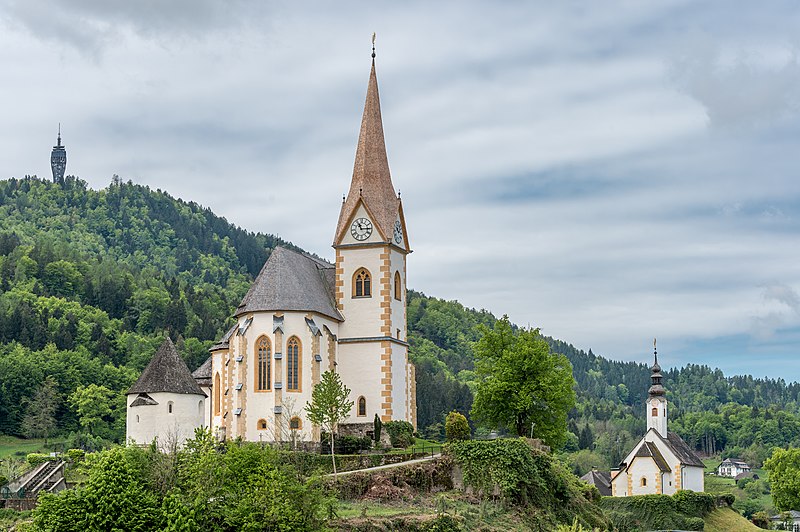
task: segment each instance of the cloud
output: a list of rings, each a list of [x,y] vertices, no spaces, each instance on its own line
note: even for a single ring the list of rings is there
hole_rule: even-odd
[[[724,49],[715,42],[710,42],[708,37],[690,38],[686,53],[671,63],[671,77],[680,88],[703,105],[711,126],[715,128],[746,128],[761,127],[795,117],[800,109],[800,66],[797,55],[792,48],[775,47]]]

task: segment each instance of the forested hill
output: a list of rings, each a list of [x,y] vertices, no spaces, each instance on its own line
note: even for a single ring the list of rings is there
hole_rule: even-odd
[[[124,404],[121,392],[133,382],[165,334],[171,334],[192,369],[204,361],[210,343],[223,332],[233,311],[275,245],[293,246],[274,236],[244,231],[195,203],[178,200],[161,191],[115,179],[103,190],[92,190],[82,181],[71,176],[59,183],[29,177],[0,181],[0,433],[25,434],[26,403],[48,375],[54,378],[57,388],[59,432],[89,432],[96,438],[119,439],[124,433]],[[701,365],[668,371],[665,379],[676,427],[695,446],[751,445],[754,438],[779,444],[791,423],[769,413],[780,408],[791,414],[798,413],[798,385],[749,377],[724,378],[720,372]],[[472,400],[473,364],[472,343],[480,336],[479,325],[491,326],[497,319],[490,313],[408,291],[408,318],[412,360],[416,363],[420,430],[436,433],[445,413],[454,408],[468,414]],[[601,448],[602,437],[626,439],[639,431],[643,423],[643,399],[650,381],[647,365],[612,361],[550,339],[552,347],[570,358],[578,385],[579,401],[570,425],[575,435],[590,426]],[[726,402],[740,406],[756,419],[768,415],[780,424],[781,437],[760,435],[760,430],[730,425],[737,415],[723,414]],[[79,425],[76,405],[81,401],[112,404]],[[650,355],[643,352],[642,362],[650,362]],[[749,439],[735,435],[749,430]]]

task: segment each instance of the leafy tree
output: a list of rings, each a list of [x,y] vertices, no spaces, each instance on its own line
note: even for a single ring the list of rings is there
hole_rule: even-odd
[[[57,389],[57,381],[49,374],[42,384],[27,403],[26,415],[22,422],[22,429],[28,437],[43,437],[46,445],[49,434],[53,431],[56,426],[55,414],[59,401],[59,397]]]
[[[106,387],[94,384],[90,384],[86,386],[78,386],[76,390],[70,395],[68,401],[70,405],[77,414],[79,418],[80,423],[90,434],[95,435],[99,427],[106,423],[106,418],[112,414],[111,403],[112,398],[115,397],[115,393]]]
[[[448,414],[445,421],[445,431],[447,441],[451,441],[466,440],[470,439],[471,433],[469,425],[465,416],[458,412],[453,411]]]
[[[352,409],[354,402],[349,399],[351,390],[343,384],[339,375],[334,370],[328,370],[322,374],[321,380],[313,389],[311,402],[306,404],[305,409],[309,419],[313,423],[320,426],[331,434],[330,443],[331,455],[335,479],[337,475],[334,448],[335,433],[340,422],[347,418]]]
[[[516,332],[506,316],[496,322],[493,329],[483,328],[483,336],[476,345],[476,372],[479,378],[472,416],[484,423],[503,426],[520,436],[528,436],[531,432],[552,447],[560,447],[566,438],[567,413],[575,404],[574,380],[570,363],[563,355],[551,352],[547,343],[541,336],[538,329],[521,329]]]
[[[772,498],[776,508],[783,511],[800,508],[800,448],[791,448],[789,449],[775,449],[771,457],[765,462],[764,467],[770,472],[769,477],[771,488]]]

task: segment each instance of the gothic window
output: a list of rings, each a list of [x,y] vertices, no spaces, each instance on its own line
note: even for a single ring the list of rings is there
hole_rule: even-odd
[[[286,357],[287,363],[287,391],[300,391],[301,354],[300,343],[298,339],[293,336],[287,341],[287,353]]]
[[[401,279],[400,275],[398,271],[396,271],[394,277],[394,299],[400,301],[402,298],[402,292]]]
[[[201,416],[204,414],[204,400],[203,402],[202,400],[198,402],[198,415]]]
[[[647,485],[647,479],[644,477],[642,477],[641,480],[641,485],[642,487],[646,487]]]
[[[292,417],[290,420],[289,426],[291,430],[299,430],[301,427],[301,421],[299,417]]]
[[[656,417],[658,415],[658,411],[656,407],[653,407],[651,411],[651,415],[652,417]]]
[[[271,345],[269,339],[265,336],[260,336],[255,344],[256,350],[256,391],[269,391],[271,388]]]
[[[368,270],[361,268],[356,273],[354,276],[353,291],[353,297],[371,297],[371,276]]]
[[[358,411],[357,415],[360,416],[366,416],[366,401],[365,397],[361,396],[358,400]]]
[[[257,429],[260,430],[266,430],[267,428],[267,423],[265,419],[259,419],[257,423]]]
[[[221,399],[220,401],[221,389],[221,382],[219,373],[217,373],[215,377],[214,384],[214,414],[219,416],[220,412],[220,407]]]

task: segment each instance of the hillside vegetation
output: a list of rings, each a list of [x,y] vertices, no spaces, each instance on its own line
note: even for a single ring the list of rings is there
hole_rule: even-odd
[[[0,181],[0,434],[36,436],[23,428],[29,400],[48,374],[55,378],[57,406],[53,433],[84,432],[96,438],[119,441],[123,434],[124,411],[121,394],[136,378],[165,334],[172,336],[191,369],[207,357],[207,349],[229,324],[233,310],[276,244],[295,247],[275,236],[242,230],[195,203],[176,199],[165,192],[115,179],[104,190],[91,190],[83,181],[69,176],[61,184],[28,177]],[[698,451],[739,455],[759,466],[774,446],[800,445],[800,384],[742,376],[728,377],[706,366],[691,365],[666,372],[664,380],[671,405],[671,427]],[[418,425],[424,435],[441,439],[445,414],[453,409],[469,415],[475,382],[473,343],[481,336],[480,326],[492,327],[498,318],[488,312],[408,291],[409,354],[417,367]],[[581,473],[592,465],[605,468],[617,462],[644,430],[643,402],[649,383],[648,364],[613,361],[555,339],[547,339],[553,350],[567,356],[573,367],[578,401],[569,418],[570,436],[564,449],[574,453],[574,472]],[[109,408],[95,413],[79,412],[68,400],[77,391],[109,398]],[[642,362],[649,362],[650,354],[642,353]],[[86,389],[91,383],[105,390]]]

